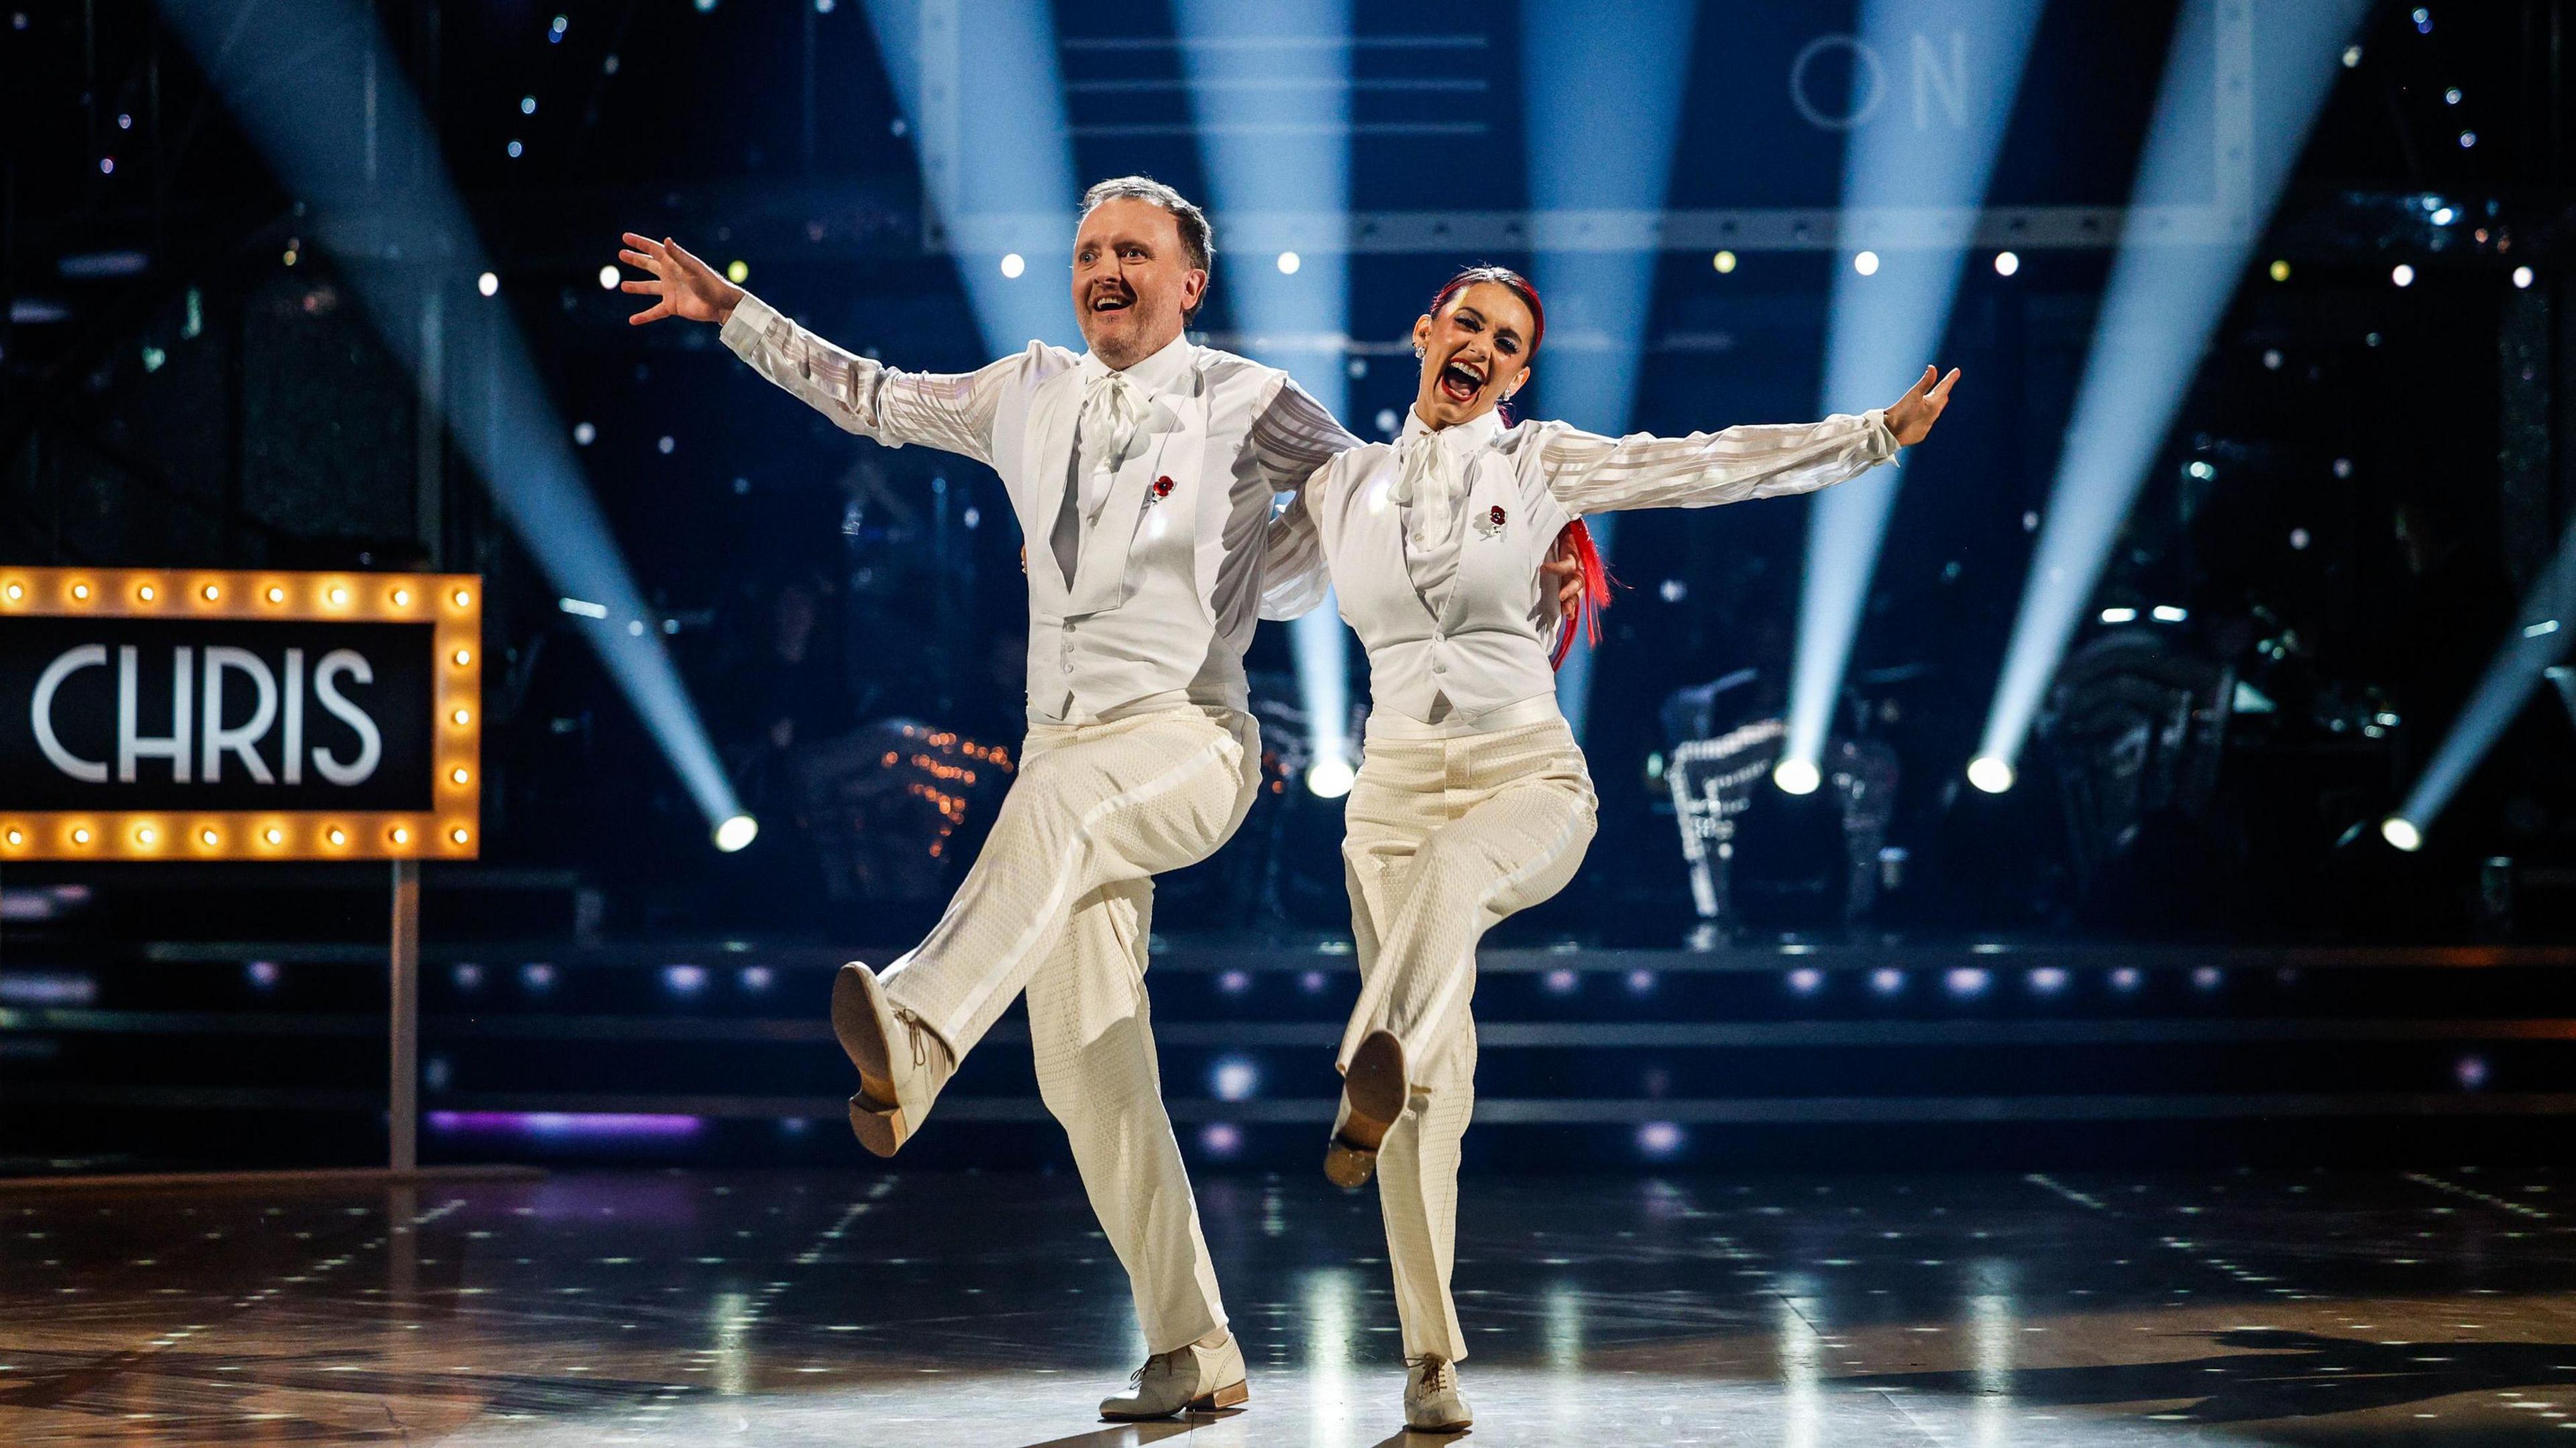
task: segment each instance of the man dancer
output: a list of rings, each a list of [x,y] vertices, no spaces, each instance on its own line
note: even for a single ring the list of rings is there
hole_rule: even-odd
[[[1212,236],[1203,212],[1171,188],[1140,176],[1101,181],[1084,195],[1070,279],[1087,355],[1039,344],[966,375],[907,374],[833,347],[730,283],[674,242],[627,234],[621,259],[652,277],[623,288],[660,299],[633,322],[674,316],[722,324],[722,341],[744,361],[845,428],[890,446],[921,442],[984,462],[1002,476],[1029,550],[1028,732],[1020,773],[977,860],[930,936],[879,976],[853,962],[835,980],[833,1025],[862,1079],[849,1119],[868,1150],[889,1157],[915,1132],[961,1058],[1025,989],[1040,1094],[1067,1132],[1092,1206],[1124,1266],[1150,1356],[1129,1392],[1102,1403],[1105,1418],[1141,1419],[1243,1403],[1249,1394],[1160,1091],[1144,979],[1153,875],[1208,858],[1240,824],[1257,792],[1260,749],[1242,665],[1264,591],[1263,550],[1275,493],[1297,490],[1320,462],[1358,442],[1282,371],[1188,342],[1182,333],[1208,286]]]

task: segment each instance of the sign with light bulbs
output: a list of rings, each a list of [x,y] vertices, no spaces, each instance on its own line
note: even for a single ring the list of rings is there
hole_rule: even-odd
[[[481,579],[475,576],[0,567],[0,865],[21,860],[378,860],[475,858],[480,851]]]

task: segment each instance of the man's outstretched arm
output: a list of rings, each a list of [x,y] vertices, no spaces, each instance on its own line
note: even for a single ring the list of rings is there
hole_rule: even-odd
[[[969,374],[905,373],[844,350],[798,325],[721,275],[673,240],[656,241],[628,232],[619,258],[649,278],[622,282],[623,291],[657,298],[656,304],[629,318],[635,326],[674,317],[720,325],[722,342],[753,369],[811,405],[844,430],[893,446],[922,444],[990,463],[992,427],[1001,386],[1026,358],[1017,354]]]

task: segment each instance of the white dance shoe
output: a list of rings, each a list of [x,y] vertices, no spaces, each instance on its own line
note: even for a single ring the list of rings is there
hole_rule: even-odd
[[[849,1099],[849,1120],[859,1141],[874,1155],[890,1158],[918,1128],[937,1095],[956,1067],[946,1045],[911,1012],[892,1009],[876,976],[863,963],[851,962],[838,971],[832,993],[832,1020],[837,1040],[861,1075],[861,1090]]]
[[[1393,1033],[1380,1029],[1367,1035],[1354,1052],[1345,1074],[1345,1086],[1323,1166],[1328,1179],[1345,1188],[1361,1187],[1371,1178],[1383,1139],[1404,1111],[1409,1094],[1403,1046]]]
[[[1104,1400],[1099,1409],[1103,1419],[1126,1421],[1168,1418],[1185,1410],[1202,1412],[1239,1406],[1249,1400],[1246,1366],[1238,1343],[1231,1333],[1220,1329],[1212,1346],[1207,1338],[1152,1357],[1131,1377],[1129,1393]]]
[[[1460,1432],[1472,1426],[1472,1415],[1459,1390],[1455,1363],[1431,1355],[1410,1360],[1404,1399],[1408,1429],[1431,1432]]]

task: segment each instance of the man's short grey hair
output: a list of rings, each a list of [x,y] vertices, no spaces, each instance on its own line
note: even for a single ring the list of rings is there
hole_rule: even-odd
[[[1142,174],[1105,179],[1089,187],[1081,199],[1081,217],[1086,219],[1099,206],[1112,199],[1131,199],[1145,202],[1166,211],[1174,218],[1186,256],[1193,267],[1203,271],[1212,271],[1213,240],[1212,229],[1204,211],[1172,187]]]

